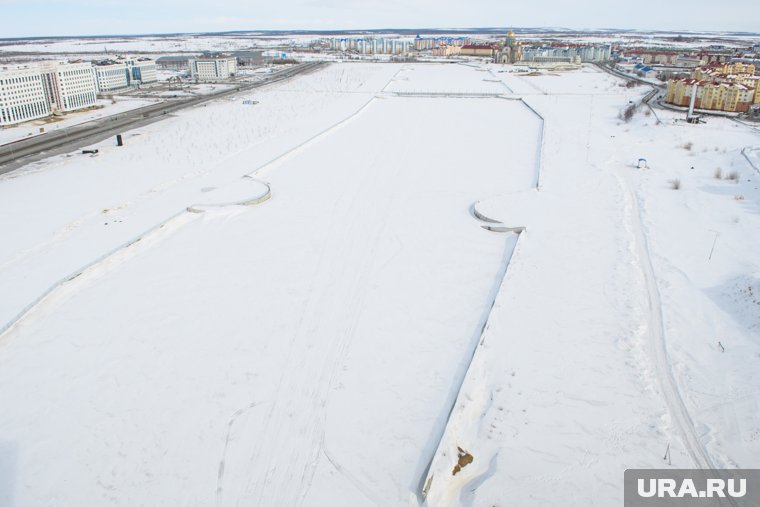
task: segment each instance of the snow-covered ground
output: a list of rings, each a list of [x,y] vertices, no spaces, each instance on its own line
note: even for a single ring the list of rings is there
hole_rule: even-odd
[[[673,467],[757,467],[760,463],[760,360],[758,287],[760,235],[758,176],[741,155],[741,148],[760,144],[757,132],[725,119],[710,119],[708,125],[688,125],[669,112],[659,113],[664,125],[643,114],[626,125],[615,117],[635,92],[620,90],[612,77],[596,78],[594,69],[571,74],[529,77],[502,74],[510,87],[530,93],[528,82],[543,93],[525,97],[546,119],[543,169],[540,192],[510,194],[478,204],[478,211],[509,226],[525,226],[512,261],[428,479],[430,505],[495,505],[508,501],[517,505],[620,505],[622,475],[625,468],[661,468],[669,444]],[[454,476],[454,467],[468,454],[474,461]],[[717,166],[724,177],[736,170],[739,182],[715,178]],[[650,170],[634,169],[639,157],[647,158]],[[598,89],[606,79],[611,88]]]
[[[136,53],[194,52],[203,51],[228,51],[254,48],[262,48],[284,46],[305,46],[319,38],[307,35],[287,37],[245,36],[209,36],[188,34],[183,35],[148,36],[123,38],[104,38],[86,39],[73,37],[65,39],[41,39],[20,43],[16,41],[1,41],[0,46],[0,56],[4,52],[75,53]]]
[[[0,129],[0,145],[40,134],[40,128],[44,129],[44,132],[49,132],[128,111],[153,104],[159,101],[143,98],[117,97],[115,104],[109,99],[98,99],[97,104],[100,108],[95,109],[71,112],[60,118],[49,117],[27,122],[21,124]]]
[[[533,76],[502,72],[499,65],[337,63],[311,74],[184,112],[126,134],[124,148],[98,142],[99,156],[55,156],[0,177],[0,325],[15,322],[0,338],[0,504],[17,506],[107,503],[209,505],[420,505],[425,485],[428,505],[620,505],[623,469],[660,466],[668,444],[674,466],[760,467],[760,343],[759,176],[746,160],[757,160],[758,132],[728,119],[710,119],[707,125],[684,125],[673,111],[658,112],[662,125],[642,109],[629,124],[618,120],[620,110],[646,93],[592,68]],[[474,213],[508,227],[527,227],[521,235],[488,231]],[[649,169],[634,168],[639,157],[648,159]]]

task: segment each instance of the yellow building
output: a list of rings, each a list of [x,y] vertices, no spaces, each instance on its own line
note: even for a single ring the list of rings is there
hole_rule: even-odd
[[[705,81],[699,81],[692,79],[681,79],[679,80],[669,80],[666,95],[666,102],[685,107],[689,106],[693,89],[696,83],[696,91],[695,108],[699,109],[716,110],[731,112],[746,112],[753,103],[759,103],[754,88],[742,84],[726,82],[717,83]]]
[[[493,46],[484,44],[472,44],[468,45],[463,45],[460,50],[459,54],[465,56],[477,56],[492,57],[494,52]]]
[[[706,80],[715,81],[730,80],[726,78],[732,78],[731,82],[739,82],[738,80],[744,78],[749,78],[754,77],[755,67],[753,64],[744,64],[740,62],[734,62],[736,63],[715,64],[695,69],[692,74],[692,78],[702,81]]]
[[[666,101],[668,103],[679,105],[688,105],[691,94],[692,86],[695,80],[683,79],[672,79],[667,82]]]

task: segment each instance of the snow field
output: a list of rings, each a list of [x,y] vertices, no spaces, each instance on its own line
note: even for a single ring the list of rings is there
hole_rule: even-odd
[[[267,131],[252,131],[253,116],[222,101],[131,133],[124,150],[104,146],[99,158],[58,157],[1,180],[8,197],[25,193],[28,199],[7,200],[5,223],[13,249],[4,253],[3,277],[17,293],[10,303],[56,279],[57,273],[89,259],[124,236],[108,227],[144,224],[219,192],[237,194],[245,173],[268,181],[273,197],[262,206],[210,209],[202,214],[185,213],[161,233],[115,254],[60,288],[1,339],[2,405],[12,408],[0,425],[13,450],[3,454],[3,476],[14,478],[0,492],[13,505],[34,505],[52,500],[77,505],[87,502],[279,505],[323,505],[327,497],[355,505],[417,503],[416,495],[486,316],[514,238],[483,231],[468,212],[473,202],[498,192],[526,189],[535,183],[535,149],[539,120],[519,102],[490,99],[373,98],[400,66],[336,66],[294,82],[259,93]],[[439,126],[457,121],[473,126],[450,140]],[[451,79],[467,78],[472,68],[450,66]],[[27,216],[29,226],[20,232],[13,225],[12,216]]]
[[[707,125],[687,125],[672,111],[660,111],[661,125],[642,108],[628,124],[618,119],[619,111],[648,91],[642,87],[630,89],[592,67],[556,75],[518,76],[499,66],[343,64],[184,113],[126,134],[125,149],[99,143],[99,157],[60,156],[0,177],[0,285],[0,322],[5,322],[60,279],[115,251],[50,294],[0,339],[0,492],[0,504],[15,505],[108,503],[209,505],[420,505],[424,485],[427,505],[607,505],[621,503],[623,469],[661,467],[667,446],[673,466],[757,467],[760,450],[759,306],[758,213],[757,131],[727,119],[709,119]],[[394,90],[428,93],[496,93],[524,99],[393,97]],[[486,231],[473,212],[509,227],[527,227],[519,236]],[[272,198],[259,206],[234,206],[268,188]],[[197,214],[184,211],[193,203],[219,204]],[[161,223],[165,224],[124,249],[119,246]],[[255,108],[240,106],[243,97],[261,101]],[[635,169],[639,156],[648,159],[649,169]],[[540,189],[535,188],[540,153]]]
[[[659,468],[669,443],[673,467],[717,466],[750,468],[757,465],[758,379],[757,305],[752,290],[757,284],[757,204],[757,176],[741,155],[742,147],[759,145],[756,132],[730,121],[710,118],[707,125],[693,126],[673,122],[675,115],[665,111],[663,126],[641,112],[630,125],[615,118],[634,93],[610,83],[610,89],[582,96],[562,93],[584,85],[588,72],[576,72],[536,82],[548,94],[525,99],[544,115],[546,137],[541,192],[513,194],[481,202],[477,210],[508,225],[527,224],[510,263],[507,275],[431,470],[428,505],[498,505],[508,501],[517,505],[607,505],[621,502],[624,468]],[[715,166],[739,172],[739,183],[714,177]],[[718,231],[721,256],[708,257],[715,236],[710,230]],[[463,452],[474,460],[452,476]],[[635,161],[642,156],[649,160],[650,170],[635,170]],[[520,92],[519,77],[508,75],[509,86]],[[671,179],[681,179],[681,190],[672,190]],[[722,352],[717,342],[732,344]],[[548,80],[557,81],[556,93]]]

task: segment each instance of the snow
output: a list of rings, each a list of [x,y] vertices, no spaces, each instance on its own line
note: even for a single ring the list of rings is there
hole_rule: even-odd
[[[40,128],[43,128],[45,132],[49,132],[132,110],[154,104],[159,101],[142,98],[138,99],[129,97],[118,97],[115,104],[109,99],[97,99],[98,109],[77,111],[71,112],[62,117],[47,117],[0,129],[0,145],[40,134]]]
[[[103,141],[95,158],[74,154],[52,157],[0,177],[0,324],[13,323],[0,339],[0,505],[89,504],[93,503],[223,505],[419,505],[427,483],[426,505],[620,505],[624,469],[664,467],[662,457],[669,444],[673,466],[759,467],[760,415],[758,408],[760,346],[758,173],[749,164],[760,151],[757,130],[723,117],[688,126],[674,111],[658,111],[662,125],[641,109],[629,124],[618,119],[619,111],[648,92],[588,66],[576,71],[522,76],[498,65],[335,63],[310,74],[180,112],[171,118],[125,133],[125,147]],[[458,455],[465,452],[474,459],[452,475]],[[716,168],[738,174],[738,180],[715,179]],[[650,169],[635,169],[639,156],[648,159]],[[525,231],[500,233],[500,224]]]
[[[711,118],[708,125],[673,124],[674,114],[662,112],[667,124],[656,126],[653,118],[641,115],[630,126],[615,121],[616,110],[628,102],[630,93],[615,87],[583,97],[568,91],[574,81],[590,91],[588,71],[533,79],[546,95],[525,98],[547,119],[541,192],[505,196],[480,203],[478,212],[511,226],[528,225],[519,242],[430,473],[429,505],[491,505],[508,499],[515,504],[554,505],[619,504],[622,498],[621,477],[625,468],[659,468],[669,444],[674,468],[709,466],[753,468],[760,457],[757,363],[760,353],[756,326],[758,307],[750,288],[757,284],[758,259],[757,178],[740,155],[741,147],[758,144],[757,134],[729,120]],[[715,165],[740,172],[740,184],[714,179]],[[460,448],[474,457],[473,463],[452,477]],[[529,78],[507,74],[507,85],[516,89]],[[708,258],[715,230],[724,248]],[[635,162],[641,155],[649,159],[650,170],[635,170]],[[668,182],[680,178],[683,188],[673,191]],[[681,147],[688,141],[694,141],[694,152]],[[722,353],[717,341],[732,343]]]

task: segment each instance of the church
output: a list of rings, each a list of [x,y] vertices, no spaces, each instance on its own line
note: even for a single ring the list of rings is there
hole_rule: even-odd
[[[495,58],[496,63],[511,64],[522,60],[523,56],[523,49],[521,43],[517,40],[513,31],[510,31],[507,35],[504,44],[500,50],[496,53]]]

